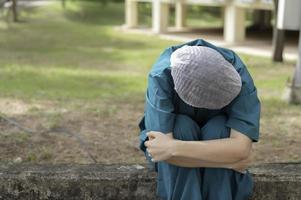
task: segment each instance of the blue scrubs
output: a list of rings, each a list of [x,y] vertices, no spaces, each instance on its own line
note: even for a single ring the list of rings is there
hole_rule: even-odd
[[[139,124],[140,132],[140,149],[144,152],[150,168],[157,172],[157,195],[165,200],[241,200],[248,199],[251,195],[253,185],[252,178],[249,171],[243,174],[230,169],[216,168],[195,168],[181,167],[162,161],[156,162],[152,162],[146,151],[144,143],[148,138],[146,134],[149,131],[159,131],[165,133],[173,132],[174,138],[188,141],[218,139],[230,136],[230,129],[234,129],[249,137],[253,142],[257,142],[259,138],[259,127],[260,111],[261,105],[257,95],[257,90],[251,77],[246,67],[239,57],[232,50],[218,47],[202,39],[198,39],[193,41],[165,49],[153,66],[148,75],[148,85],[145,98],[146,100],[144,114]],[[229,61],[241,76],[242,84],[242,88],[239,94],[232,102],[221,109],[214,110],[210,109],[192,107],[181,100],[174,89],[174,84],[170,72],[170,55],[178,48],[184,45],[197,46],[206,46],[214,49],[221,53],[225,59]]]

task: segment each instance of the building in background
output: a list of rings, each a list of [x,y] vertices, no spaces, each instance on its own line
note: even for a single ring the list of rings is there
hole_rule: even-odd
[[[250,47],[256,45],[251,42],[247,43],[245,42],[246,32],[246,14],[247,10],[260,11],[258,12],[253,12],[261,15],[254,15],[253,21],[267,26],[271,25],[271,19],[275,19],[272,43],[267,49],[274,61],[282,61],[285,39],[285,30],[300,30],[301,12],[301,0],[126,0],[125,9],[125,28],[130,29],[138,27],[138,2],[148,2],[152,4],[152,33],[160,34],[168,32],[169,12],[170,5],[175,7],[175,29],[180,30],[186,28],[187,10],[187,6],[192,5],[219,7],[223,10],[223,40],[225,45],[220,45],[222,46],[237,45],[244,43],[246,44],[242,47],[240,46],[234,50],[238,49],[241,50],[247,46]],[[294,54],[299,59],[293,79],[290,88],[288,98],[291,103],[301,103],[301,66],[300,62],[301,52],[301,42],[299,42],[299,55]],[[268,46],[261,41],[257,42],[257,48],[253,52],[255,51],[255,55],[262,54],[262,50]],[[296,47],[292,50],[296,53]]]
[[[245,37],[245,13],[247,9],[258,10],[267,10],[272,11],[275,9],[274,0],[126,0],[126,26],[129,28],[133,28],[138,26],[138,2],[150,2],[152,5],[152,31],[155,33],[162,33],[166,32],[168,27],[169,9],[170,5],[174,4],[175,8],[175,27],[179,29],[186,27],[186,16],[187,5],[195,5],[216,7],[220,7],[224,9],[224,40],[228,43],[238,43],[244,41]],[[266,19],[270,20],[272,17]],[[270,23],[269,21],[266,23]]]

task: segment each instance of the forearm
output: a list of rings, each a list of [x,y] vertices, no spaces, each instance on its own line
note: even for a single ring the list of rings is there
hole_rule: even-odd
[[[225,163],[219,162],[220,163],[215,162],[205,161],[197,159],[184,157],[178,156],[174,156],[170,158],[164,161],[166,162],[177,166],[184,167],[192,167],[190,168],[201,167],[218,168],[230,168],[236,163],[231,163],[223,162]]]
[[[232,138],[224,138],[222,139],[211,140],[201,141],[189,141],[175,140],[174,147],[172,154],[172,156],[189,158],[203,161],[204,162],[213,162],[222,164],[225,163],[233,163],[243,159],[247,157],[246,153],[248,148],[248,144],[243,142],[238,141]]]

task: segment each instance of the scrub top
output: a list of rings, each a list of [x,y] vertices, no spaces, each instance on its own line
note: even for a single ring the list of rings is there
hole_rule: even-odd
[[[148,138],[146,133],[150,131],[157,131],[165,133],[173,132],[173,130],[176,114],[184,114],[190,117],[202,127],[211,118],[220,114],[226,114],[227,118],[226,126],[230,128],[234,129],[247,136],[254,142],[257,142],[259,138],[259,124],[261,104],[257,95],[257,90],[251,77],[246,67],[239,57],[231,50],[224,48],[218,47],[202,39],[197,39],[186,43],[169,47],[163,51],[152,67],[148,75],[148,85],[145,96],[145,103],[144,114],[139,123],[140,133],[140,149],[146,154],[146,148],[144,143]],[[232,100],[229,104],[222,108],[215,110],[203,108],[199,108],[191,106],[182,101],[174,90],[174,84],[171,74],[170,57],[173,52],[184,45],[197,46],[204,46],[212,48],[218,51],[229,62],[230,62],[240,75],[242,82],[242,87],[240,92],[237,97]]]

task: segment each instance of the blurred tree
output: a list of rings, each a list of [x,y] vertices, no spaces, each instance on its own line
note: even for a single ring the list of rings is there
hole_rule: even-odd
[[[64,9],[66,8],[66,0],[61,0],[63,10]]]
[[[3,8],[5,3],[8,1],[6,0],[0,0],[0,9],[2,9]]]
[[[259,30],[266,30],[271,28],[271,24],[272,12],[268,10],[254,10],[253,13],[253,25],[254,29]]]
[[[14,22],[18,22],[18,18],[17,5],[17,0],[11,0],[12,2],[12,6],[11,7],[13,16],[13,20]]]
[[[8,9],[7,12],[7,21],[9,18],[10,13],[12,13],[13,21],[14,22],[18,22],[18,21],[17,0],[0,0],[0,9]]]

